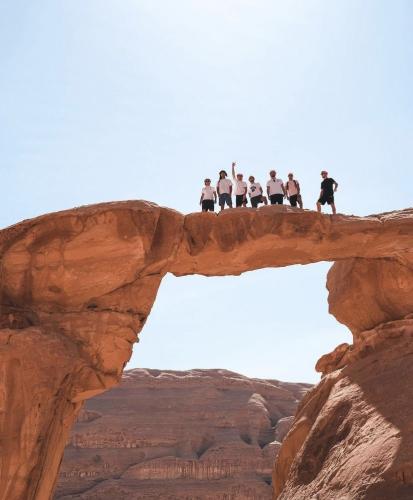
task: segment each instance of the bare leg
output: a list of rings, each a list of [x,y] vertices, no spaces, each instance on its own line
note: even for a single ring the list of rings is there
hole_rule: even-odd
[[[321,205],[318,201],[317,203],[317,210],[320,214],[321,212]]]
[[[334,203],[331,204],[332,212],[334,214],[336,214],[336,208]]]

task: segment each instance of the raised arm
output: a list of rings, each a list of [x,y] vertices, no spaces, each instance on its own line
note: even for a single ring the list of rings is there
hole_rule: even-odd
[[[236,177],[236,173],[235,170],[236,162],[233,162],[232,165],[232,177],[235,181]]]

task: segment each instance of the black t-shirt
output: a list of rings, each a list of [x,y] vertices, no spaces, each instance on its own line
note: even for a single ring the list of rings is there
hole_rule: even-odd
[[[323,191],[323,196],[330,196],[334,194],[333,184],[334,185],[335,184],[335,180],[332,178],[325,178],[321,183],[321,188]]]

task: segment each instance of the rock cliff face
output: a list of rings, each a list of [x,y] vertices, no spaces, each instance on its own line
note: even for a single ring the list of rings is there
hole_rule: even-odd
[[[50,498],[69,431],[84,400],[116,385],[151,308],[164,273],[217,275],[238,274],[252,269],[310,263],[322,260],[335,261],[328,280],[330,311],[354,332],[354,346],[343,345],[319,362],[319,369],[327,374],[319,388],[306,397],[300,409],[301,415],[284,442],[276,467],[276,492],[286,498],[299,498],[299,494],[316,495],[320,488],[316,478],[322,478],[325,498],[347,490],[345,475],[339,475],[336,484],[322,475],[329,467],[326,461],[334,451],[345,457],[347,438],[341,438],[324,451],[312,477],[302,473],[305,448],[322,438],[318,418],[344,396],[338,390],[339,380],[353,380],[346,370],[355,370],[361,362],[371,376],[371,387],[384,388],[375,365],[385,360],[398,390],[376,396],[386,406],[399,409],[405,415],[412,414],[408,403],[412,388],[398,376],[398,366],[410,358],[410,316],[413,312],[412,283],[413,209],[367,217],[331,216],[285,207],[228,210],[221,214],[192,214],[185,217],[174,211],[145,202],[123,202],[91,206],[48,215],[0,231],[1,281],[0,295],[1,413],[0,500],[19,499],[25,500]],[[369,446],[369,460],[380,462],[375,478],[376,498],[391,482],[411,491],[411,463],[413,458],[404,444],[412,429],[398,421],[398,435],[392,464],[397,463],[403,450],[402,473],[383,463],[382,448]],[[351,480],[360,486],[355,498],[363,498],[365,478],[357,467]],[[340,428],[342,410],[327,414],[333,430]],[[356,454],[367,435],[348,433]],[[346,412],[352,430],[355,423],[351,416],[360,414],[356,410]],[[354,383],[354,391],[363,386],[363,378]],[[383,417],[382,411],[371,398],[372,407]],[[401,390],[406,399],[399,398],[397,406],[394,400]],[[367,419],[368,424],[375,428],[375,421]],[[369,396],[361,389],[360,398]]]
[[[292,500],[309,498],[332,499],[402,500],[413,498],[413,441],[412,432],[413,410],[413,390],[411,382],[413,374],[413,270],[411,254],[407,252],[399,261],[380,259],[375,260],[355,259],[334,264],[328,276],[330,311],[354,332],[354,345],[342,344],[317,362],[316,369],[323,374],[323,379],[304,399],[299,408],[292,427],[280,451],[273,474],[275,498]]]
[[[271,474],[276,454],[292,421],[290,415],[294,414],[298,401],[311,386],[304,384],[290,384],[277,381],[252,379],[224,370],[195,370],[183,372],[135,369],[124,373],[120,386],[88,401],[79,416],[66,449],[55,497],[60,500],[86,500],[99,499],[112,500],[154,498],[163,499],[167,494],[177,499],[196,498],[225,499],[231,490],[239,498],[272,499]]]

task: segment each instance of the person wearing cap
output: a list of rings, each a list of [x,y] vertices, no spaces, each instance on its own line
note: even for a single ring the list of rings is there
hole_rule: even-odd
[[[247,202],[247,183],[243,179],[243,174],[240,173],[236,174],[235,169],[236,164],[234,161],[232,164],[232,177],[235,183],[235,189],[236,207],[246,206]]]
[[[331,206],[333,214],[336,214],[336,209],[335,205],[334,194],[337,190],[338,184],[333,178],[329,178],[327,171],[323,170],[321,173],[323,180],[321,183],[321,187],[320,196],[317,202],[317,211],[321,213],[321,205],[325,205],[325,203]]]
[[[271,169],[270,173],[270,179],[267,183],[267,194],[269,198],[272,205],[279,204],[283,204],[283,200],[286,196],[285,188],[282,180],[277,178],[276,177],[276,171]]]
[[[227,174],[225,170],[221,170],[219,173],[219,179],[217,183],[217,191],[219,199],[219,204],[222,212],[225,207],[226,203],[228,207],[232,208],[232,184],[231,180],[226,178]]]
[[[296,207],[298,202],[301,209],[303,208],[301,195],[300,192],[300,186],[298,181],[294,179],[293,173],[288,173],[288,181],[286,182],[285,189],[291,206]]]
[[[253,208],[257,208],[260,203],[265,203],[263,204],[267,205],[267,198],[263,195],[263,191],[261,186],[260,183],[256,182],[254,176],[250,176],[249,178],[250,186],[248,192],[248,193],[250,197],[251,205]]]
[[[215,188],[211,186],[211,181],[208,177],[204,181],[205,186],[202,189],[200,201],[200,205],[202,206],[202,212],[210,211],[214,212],[214,205],[217,200],[217,194]]]

